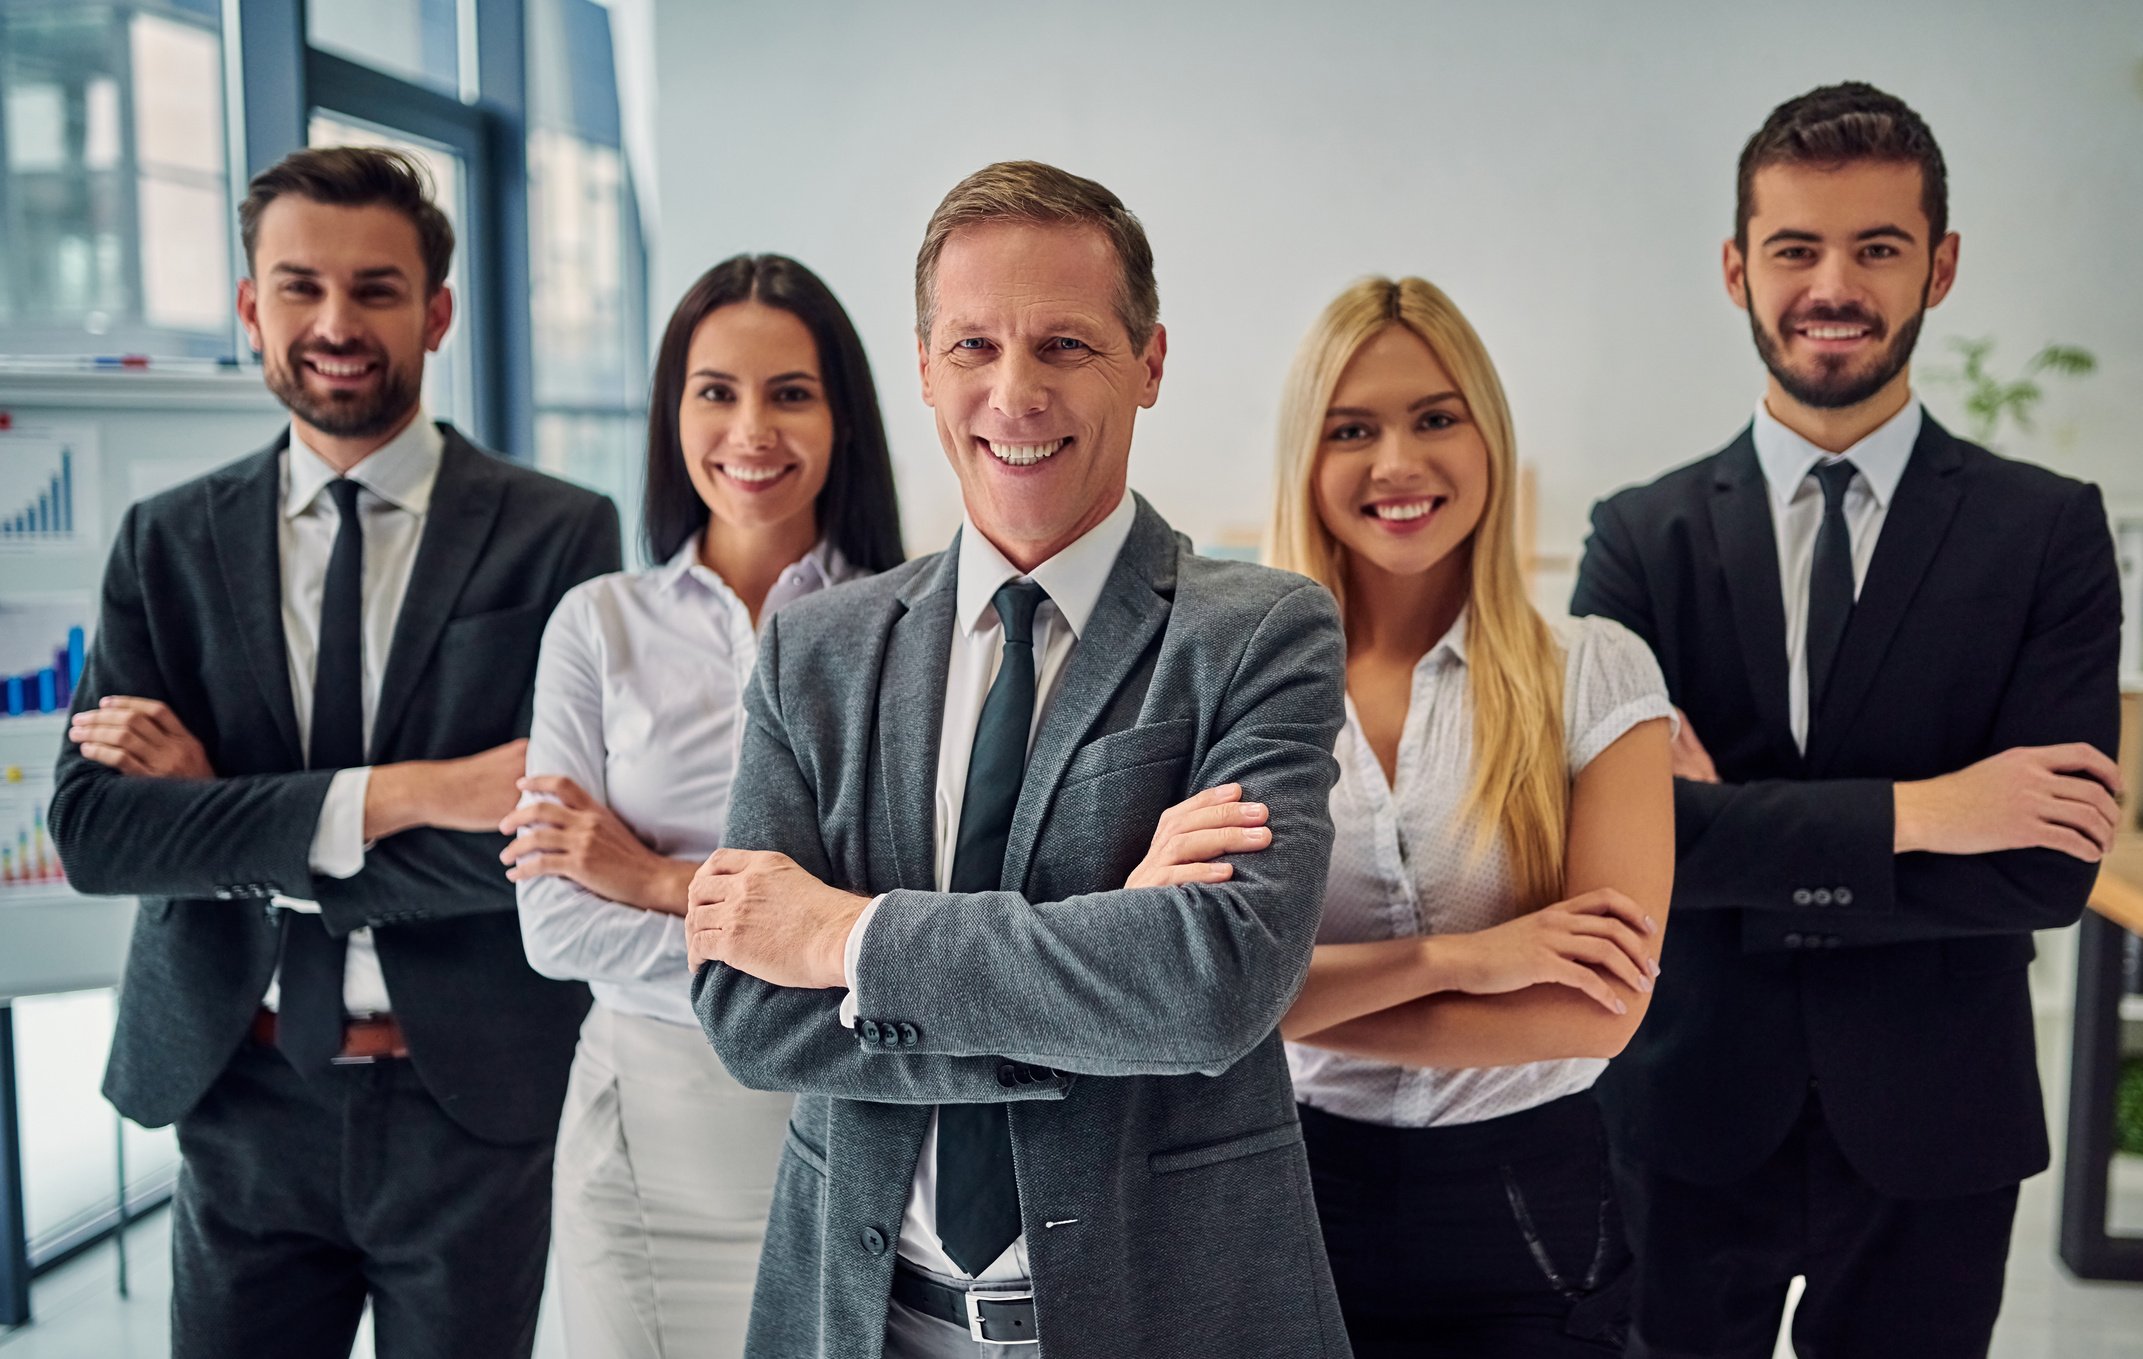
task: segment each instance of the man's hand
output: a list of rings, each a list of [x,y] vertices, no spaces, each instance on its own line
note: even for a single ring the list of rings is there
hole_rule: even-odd
[[[364,837],[368,842],[421,826],[464,831],[496,831],[499,823],[512,811],[519,798],[518,781],[525,770],[527,740],[517,739],[464,758],[435,761],[413,761],[374,767],[367,785],[364,815]]]
[[[805,989],[845,987],[844,954],[847,938],[869,899],[826,886],[783,853],[722,849],[710,856],[691,880],[685,924],[690,962],[695,972],[704,961],[718,961],[777,986]]]
[[[151,699],[114,695],[101,698],[97,708],[79,712],[71,720],[68,735],[85,757],[129,775],[169,778],[211,779],[216,776],[203,747],[165,703]]]
[[[1948,775],[1895,785],[1895,850],[1967,855],[2025,848],[2049,848],[2095,864],[2110,846],[2118,819],[2122,780],[2117,766],[2096,748],[2084,743],[2009,749]]]
[[[1126,881],[1126,888],[1224,882],[1232,878],[1233,865],[1217,861],[1224,855],[1261,851],[1272,843],[1265,804],[1242,801],[1242,786],[1231,783],[1202,791],[1162,812],[1147,854]]]
[[[1672,777],[1694,782],[1717,783],[1721,781],[1713,762],[1686,713],[1676,707],[1677,726],[1670,747]]]
[[[515,838],[500,852],[501,862],[511,866],[506,876],[516,883],[547,875],[561,876],[610,901],[682,917],[694,866],[664,856],[647,847],[614,813],[568,777],[548,776],[520,779],[520,791],[550,799],[521,804],[497,826],[502,833]]]

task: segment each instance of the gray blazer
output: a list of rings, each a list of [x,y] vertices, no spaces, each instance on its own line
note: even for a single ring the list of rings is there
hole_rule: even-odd
[[[898,1231],[933,1104],[1006,1102],[1044,1350],[1050,1359],[1348,1355],[1321,1239],[1277,1023],[1306,977],[1332,839],[1327,809],[1343,703],[1344,639],[1330,594],[1298,575],[1198,557],[1142,499],[1131,533],[1039,726],[1007,847],[1004,892],[957,895],[935,891],[933,801],[955,601],[956,549],[791,604],[770,622],[747,700],[748,724],[725,844],[785,852],[828,883],[885,897],[860,958],[857,1030],[838,1024],[839,991],[782,989],[712,963],[693,979],[697,1013],[726,1067],[748,1087],[800,1092],[779,1171],[746,1348],[756,1359],[873,1359],[880,1354]],[[1195,790],[1234,780],[1272,809],[1273,847],[1238,859],[1227,884],[1124,890],[1162,811]]]

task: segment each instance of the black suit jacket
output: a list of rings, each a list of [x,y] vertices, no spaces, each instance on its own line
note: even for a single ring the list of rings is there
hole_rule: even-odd
[[[497,834],[416,829],[376,843],[353,878],[314,877],[307,857],[333,770],[306,770],[292,703],[281,612],[278,458],[288,435],[269,448],[128,509],[105,574],[99,623],[75,704],[78,711],[113,693],[162,699],[204,745],[217,779],[178,780],[123,776],[63,745],[49,821],[72,884],[81,892],[143,895],[128,958],[104,1092],[125,1115],[152,1127],[182,1118],[214,1081],[244,1039],[277,960],[278,928],[267,903],[277,893],[318,901],[331,934],[373,927],[382,970],[420,1078],[451,1116],[475,1135],[505,1143],[552,1136],[587,990],[537,976],[524,959],[512,887],[502,875]],[[573,584],[620,566],[618,518],[608,499],[489,455],[444,425],[445,451],[378,696],[370,756],[373,763],[466,756],[527,733],[539,637],[556,602]]]
[[[1894,782],[1947,774],[2009,747],[2086,741],[2111,754],[2117,741],[2118,580],[2110,533],[2097,489],[1954,438],[1926,419],[1891,505],[1803,756],[1790,736],[1783,603],[1772,520],[1750,430],[1717,454],[1597,505],[1571,610],[1616,618],[1648,641],[1672,694],[1713,756],[1722,783],[1676,782],[1678,867],[1661,983],[1643,1027],[1600,1083],[1621,1153],[1684,1179],[1717,1184],[1749,1172],[1780,1145],[1816,1080],[1828,1125],[1855,1169],[1888,1195],[1952,1196],[2015,1183],[2049,1163],[2025,970],[2034,950],[2030,932],[2078,919],[2096,867],[2046,849],[1963,856],[1894,853]]]

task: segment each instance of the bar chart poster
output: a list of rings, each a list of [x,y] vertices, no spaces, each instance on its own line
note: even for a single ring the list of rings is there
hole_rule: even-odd
[[[36,721],[48,725],[64,720],[81,677],[94,612],[88,595],[16,595],[0,595],[0,732]]]
[[[65,875],[44,819],[53,789],[49,770],[10,765],[0,767],[0,899],[66,890]]]
[[[100,508],[101,463],[95,426],[18,426],[0,431],[0,551],[99,550],[104,546]]]

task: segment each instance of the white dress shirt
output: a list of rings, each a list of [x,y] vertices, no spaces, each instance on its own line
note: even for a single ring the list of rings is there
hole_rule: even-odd
[[[364,533],[361,654],[363,731],[369,749],[382,679],[443,454],[444,437],[422,408],[403,431],[359,462],[347,475],[362,486],[357,505]],[[309,749],[319,626],[330,556],[341,518],[326,485],[341,475],[307,446],[294,427],[281,461],[282,497],[278,525],[282,618],[300,747]],[[353,877],[364,865],[363,815],[370,770],[357,767],[336,774],[323,805],[308,859],[314,873],[333,878]],[[370,929],[357,929],[348,937],[343,1005],[350,1014],[386,1013],[391,1007]],[[278,896],[274,903],[288,909],[318,912],[315,902]],[[272,1010],[279,1005],[279,974],[270,983],[262,1004]]]
[[[1786,625],[1791,733],[1804,753],[1809,723],[1809,686],[1806,666],[1808,589],[1815,541],[1822,521],[1824,498],[1814,468],[1839,458],[1851,459],[1857,469],[1844,498],[1843,510],[1850,536],[1856,600],[1886,517],[1923,423],[1922,406],[1914,395],[1899,412],[1844,452],[1832,456],[1779,422],[1760,400],[1752,427],[1755,451],[1766,482],[1778,554]]]
[[[1472,776],[1474,713],[1467,666],[1466,618],[1463,614],[1416,665],[1395,765],[1395,781],[1389,784],[1350,701],[1335,752],[1341,771],[1330,798],[1335,837],[1317,943],[1330,944],[1478,932],[1520,915],[1516,882],[1500,834],[1477,856],[1464,804]],[[1430,1069],[1402,1066],[1290,1042],[1287,1052],[1298,1099],[1335,1115],[1395,1127],[1426,1127],[1476,1122],[1528,1109],[1589,1088],[1607,1063],[1593,1059],[1569,1059],[1481,1069]],[[1563,716],[1566,759],[1571,779],[1636,724],[1672,715],[1659,665],[1644,643],[1618,623],[1590,616],[1558,622],[1552,628],[1565,657]]]
[[[656,853],[697,864],[720,847],[745,723],[743,698],[758,652],[749,609],[720,576],[699,562],[696,534],[664,565],[647,571],[600,576],[568,591],[548,623],[538,663],[527,774],[567,777],[612,811]],[[564,876],[542,876],[518,884],[523,943],[534,969],[550,977],[588,981],[597,1002],[619,1012],[699,1028],[690,1000],[690,972],[682,916],[611,902]],[[762,605],[762,621],[787,602],[858,574],[828,542],[784,570]],[[528,793],[522,803],[556,800]]]
[[[949,891],[966,777],[981,711],[1003,655],[1002,629],[992,601],[997,590],[1011,581],[1029,579],[1041,584],[1048,597],[1037,610],[1033,629],[1037,688],[1034,720],[1028,740],[1039,730],[1064,667],[1096,605],[1135,519],[1135,502],[1127,491],[1113,511],[1091,530],[1029,573],[1021,573],[967,519],[959,540],[956,582],[957,616],[951,639],[935,797],[935,862],[938,890]],[[938,1120],[934,1113],[917,1164],[898,1243],[899,1254],[915,1265],[950,1278],[998,1281],[1031,1277],[1023,1234],[980,1274],[970,1276],[946,1255],[936,1229],[935,1202]],[[844,970],[851,990],[841,1005],[841,1023],[852,1026],[856,1017],[854,994],[862,942],[879,904],[874,900],[859,918],[847,939]]]

